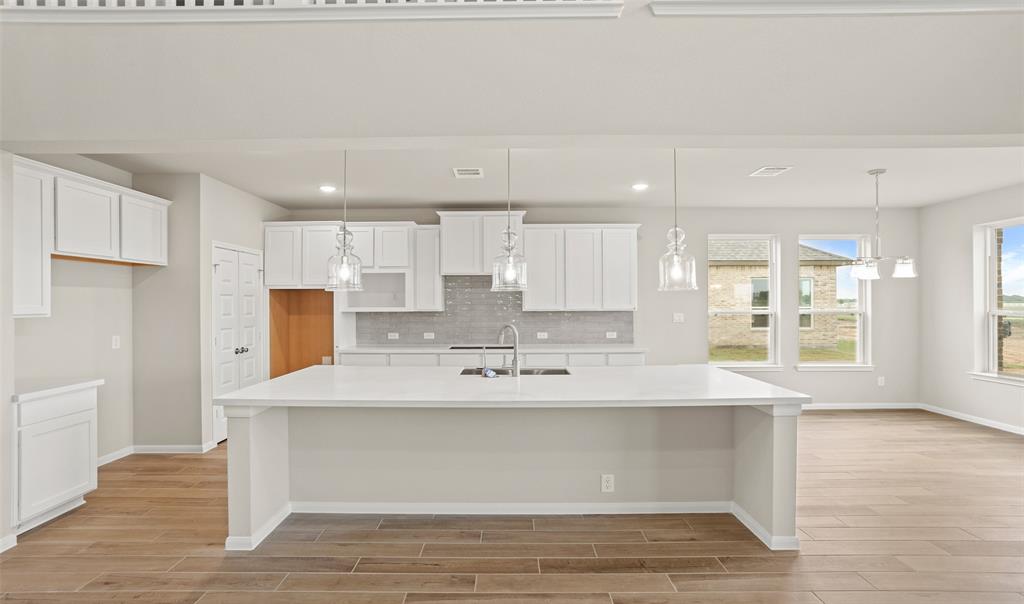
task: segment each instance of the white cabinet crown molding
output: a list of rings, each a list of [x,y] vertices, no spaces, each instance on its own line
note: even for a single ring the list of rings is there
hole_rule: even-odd
[[[19,165],[36,170],[44,171],[56,177],[74,180],[88,185],[108,189],[119,194],[125,194],[154,203],[169,206],[174,202],[141,191],[61,168],[20,156],[14,156],[13,160],[15,165]]]

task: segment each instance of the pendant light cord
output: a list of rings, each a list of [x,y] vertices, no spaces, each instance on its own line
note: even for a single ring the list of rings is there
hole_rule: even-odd
[[[511,205],[510,174],[511,170],[510,153],[510,147],[507,150],[506,175],[507,208],[507,232],[511,235]]]
[[[678,253],[679,240],[678,217],[678,176],[677,172],[678,168],[677,155],[677,149],[673,147],[673,164],[674,194],[673,200],[674,204],[674,224],[673,235],[677,253]]]
[[[347,162],[347,148],[344,152],[343,157],[344,174],[343,179],[343,237],[344,239],[344,234],[347,230],[347,179],[348,175]]]
[[[874,246],[875,244],[874,254],[877,258],[881,256],[880,242],[879,197],[879,181],[880,173],[876,171],[875,176],[875,209],[874,207],[875,214],[874,218],[875,222],[875,239]]]

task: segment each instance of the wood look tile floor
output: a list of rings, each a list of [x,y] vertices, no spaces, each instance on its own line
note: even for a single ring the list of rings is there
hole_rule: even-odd
[[[126,602],[192,604],[448,604],[1024,604],[1024,438],[918,411],[810,412],[800,418],[798,523],[803,541],[802,552],[770,552],[730,515],[472,516],[291,515],[254,553],[223,552],[226,529],[226,448],[203,455],[133,455],[100,468],[99,487],[81,508],[20,537],[18,546],[0,555],[0,591],[5,602]]]

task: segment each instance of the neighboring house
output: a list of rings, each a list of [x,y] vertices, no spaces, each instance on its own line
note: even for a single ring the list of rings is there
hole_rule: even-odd
[[[709,310],[759,310],[768,308],[768,242],[755,240],[717,240],[711,239],[708,246],[709,272]],[[837,267],[851,264],[852,259],[801,244],[799,248],[800,274],[800,309],[833,308],[837,307]],[[768,315],[732,315],[718,317],[710,334],[712,348],[764,347],[767,341]],[[836,347],[841,322],[836,316],[800,314],[800,347]]]

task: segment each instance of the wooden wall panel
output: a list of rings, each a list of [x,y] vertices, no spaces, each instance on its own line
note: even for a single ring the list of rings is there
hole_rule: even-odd
[[[333,357],[333,293],[320,290],[292,290],[278,289],[270,291],[270,377],[274,378],[322,362],[322,357]]]

